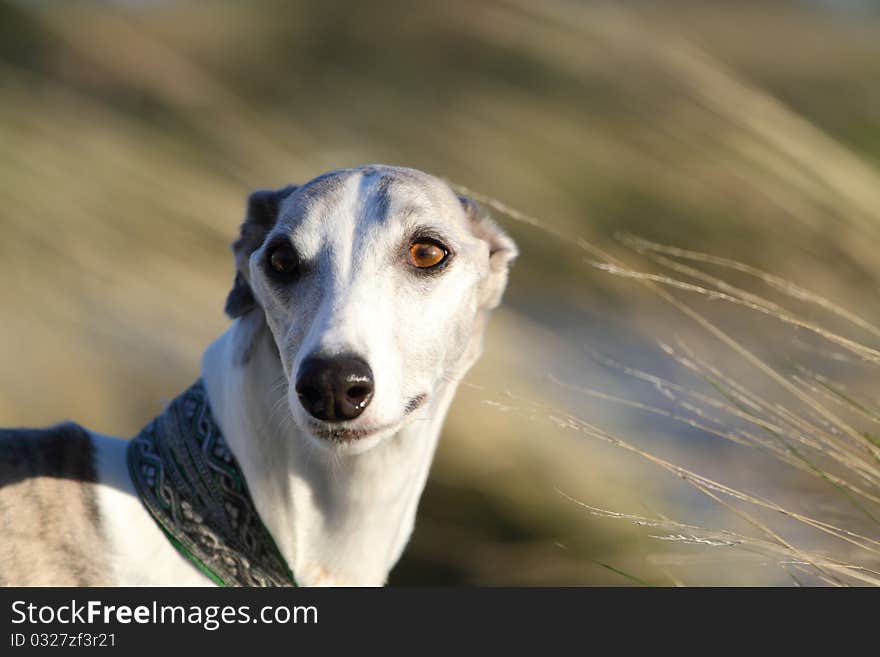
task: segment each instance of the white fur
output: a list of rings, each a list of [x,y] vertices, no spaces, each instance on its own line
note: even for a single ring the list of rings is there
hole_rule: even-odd
[[[473,217],[444,183],[423,173],[405,169],[376,166],[334,173],[298,190],[283,202],[277,222],[262,245],[250,255],[247,279],[260,306],[236,319],[228,330],[205,351],[201,371],[215,417],[241,467],[257,509],[300,585],[383,585],[408,541],[444,418],[461,377],[479,356],[485,323],[506,282],[507,263],[516,254],[513,245],[489,220]],[[108,534],[115,581],[120,584],[200,585],[211,582],[173,548],[136,498],[125,466],[125,441],[95,434],[99,482],[99,506]],[[369,434],[356,440],[333,442],[316,436],[314,419],[301,407],[292,384],[301,361],[315,353],[355,352],[370,364],[376,378],[373,399],[362,415],[342,426]],[[288,293],[278,293],[264,274],[265,244],[280,233],[290,239],[304,261],[310,262],[309,274]],[[425,277],[410,270],[400,251],[414,231],[428,227],[443,238],[455,253],[450,266],[439,276]],[[407,401],[422,394],[426,400],[414,413],[405,413]],[[386,189],[385,203],[377,203],[379,189]]]

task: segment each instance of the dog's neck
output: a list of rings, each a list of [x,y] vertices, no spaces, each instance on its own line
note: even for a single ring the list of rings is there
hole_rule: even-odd
[[[337,454],[313,444],[293,423],[287,403],[287,383],[271,334],[256,311],[234,322],[230,329],[207,348],[202,363],[202,373],[214,415],[243,471],[256,508],[300,585],[383,585],[412,532],[416,510],[427,477],[444,418],[456,389],[456,382],[442,383],[404,428],[369,451],[356,455]],[[462,374],[476,358],[482,337],[475,334],[473,344],[462,360]]]

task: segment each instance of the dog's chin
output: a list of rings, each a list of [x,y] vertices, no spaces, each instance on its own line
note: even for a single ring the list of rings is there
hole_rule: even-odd
[[[316,421],[308,418],[296,422],[308,442],[323,450],[339,454],[357,454],[365,452],[375,447],[384,440],[400,430],[401,422],[397,422],[377,427],[365,426],[349,423],[338,425]]]

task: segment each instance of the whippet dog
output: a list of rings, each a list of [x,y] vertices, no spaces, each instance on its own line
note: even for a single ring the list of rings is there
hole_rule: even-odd
[[[476,203],[456,195],[442,180],[413,169],[374,165],[327,173],[303,185],[252,193],[239,239],[233,245],[236,275],[225,309],[234,322],[203,354],[199,389],[181,401],[169,425],[153,424],[140,435],[137,451],[131,441],[90,432],[70,423],[43,430],[0,430],[0,582],[9,585],[209,585],[224,579],[197,550],[230,539],[238,566],[248,568],[260,558],[247,552],[258,539],[217,536],[238,523],[239,514],[220,493],[220,511],[193,509],[179,489],[197,475],[183,473],[176,485],[161,463],[163,426],[180,427],[179,444],[194,455],[194,472],[212,472],[224,491],[232,485],[255,512],[257,535],[265,529],[269,571],[282,562],[291,582],[300,585],[383,585],[409,539],[445,415],[460,380],[479,357],[489,312],[500,302],[516,246]],[[215,511],[222,516],[206,539],[175,536],[167,522],[200,523]],[[218,445],[200,437],[196,450],[186,427],[220,437]],[[222,554],[219,569],[233,562]],[[215,459],[205,470],[200,458]]]

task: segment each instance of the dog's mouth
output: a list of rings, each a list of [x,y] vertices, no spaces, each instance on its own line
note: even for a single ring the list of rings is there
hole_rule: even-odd
[[[376,427],[357,428],[348,426],[337,427],[312,420],[308,423],[310,431],[318,438],[332,442],[341,443],[351,443],[394,430],[399,427],[400,421]],[[427,400],[427,395],[421,394],[410,399],[405,405],[403,415],[408,416],[415,412]]]
[[[354,442],[378,434],[394,427],[392,425],[374,428],[357,429],[349,428],[329,428],[320,425],[312,424],[311,429],[312,433],[321,439],[333,442],[344,443]]]

